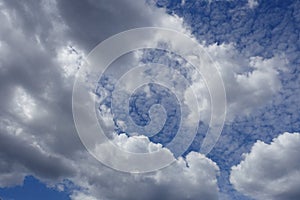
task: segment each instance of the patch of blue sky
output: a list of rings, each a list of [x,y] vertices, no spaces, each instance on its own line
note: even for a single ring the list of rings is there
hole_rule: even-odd
[[[216,0],[208,1],[204,0],[196,1],[187,1],[182,5],[181,1],[162,1],[158,0],[156,4],[160,7],[165,7],[170,13],[174,13],[183,18],[185,22],[199,41],[204,41],[208,44],[219,43],[234,43],[239,50],[253,56],[259,55],[260,56],[269,57],[281,50],[286,53],[291,53],[299,49],[299,45],[300,11],[299,13],[300,2],[291,0],[283,1],[258,1],[258,6],[250,9],[247,1],[220,1]]]
[[[134,93],[130,95],[129,105],[124,105],[129,107],[129,113],[118,112],[112,113],[115,126],[115,131],[118,133],[127,133],[119,123],[120,121],[128,121],[126,116],[129,115],[135,124],[139,126],[145,126],[149,124],[150,120],[149,111],[151,106],[158,104],[162,105],[166,112],[166,121],[164,125],[157,134],[149,138],[152,142],[161,144],[165,146],[172,141],[179,128],[179,124],[181,123],[181,111],[180,106],[183,106],[169,89],[163,87],[158,84],[148,84],[147,91],[145,86],[142,86],[136,89]],[[131,55],[124,55],[106,69],[99,81],[98,87],[96,91],[101,100],[98,106],[100,112],[111,111],[112,105],[112,94],[115,89],[115,85],[122,74],[125,74],[137,65],[140,65],[152,63],[160,64],[176,71],[186,81],[185,83],[175,79],[170,81],[168,76],[159,77],[168,80],[179,90],[184,93],[185,89],[188,85],[193,83],[192,77],[195,73],[194,67],[187,63],[184,58],[173,53],[158,49],[144,50],[143,49],[141,57],[135,64],[130,63],[130,66],[126,66],[127,60],[134,60],[129,58],[125,59],[125,57]],[[196,140],[197,144],[201,143],[207,130],[208,126],[202,121],[200,121]],[[149,76],[154,77],[160,74],[162,72],[150,67],[144,70],[143,74],[137,74],[137,76]],[[121,74],[120,70],[115,70],[119,65],[122,65]],[[174,153],[173,149],[169,149]],[[130,81],[135,82],[135,80],[131,80]],[[114,73],[116,71],[120,73]]]
[[[32,176],[27,176],[24,181],[23,185],[9,188],[0,188],[0,196],[1,200],[42,200],[40,199],[47,200],[70,200],[69,194],[70,195],[69,191],[60,191],[56,188],[52,188],[47,186],[43,183],[36,179]]]

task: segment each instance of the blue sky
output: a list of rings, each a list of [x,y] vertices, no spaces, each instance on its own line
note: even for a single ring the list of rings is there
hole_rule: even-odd
[[[48,187],[33,177],[31,176],[27,176],[24,181],[23,185],[10,188],[1,188],[1,194],[2,199],[10,199],[8,200],[19,199],[29,200],[40,199],[45,199],[49,200],[56,199],[60,199],[65,200],[70,199],[67,192],[60,192],[54,189],[52,189]]]
[[[266,199],[291,200],[300,198],[296,188],[300,185],[300,168],[297,156],[300,151],[299,139],[300,125],[300,1],[189,1],[165,0],[138,2],[128,0],[111,2],[99,1],[46,1],[36,2],[0,1],[1,22],[0,35],[0,66],[0,89],[1,97],[0,116],[0,196],[2,200],[23,199],[87,200],[165,199]],[[177,154],[177,147],[168,149],[179,159],[171,166],[148,174],[132,175],[110,169],[100,163],[87,153],[76,132],[72,112],[72,89],[76,72],[82,67],[84,58],[99,42],[121,31],[144,26],[166,27],[190,34],[219,65],[227,97],[227,117],[220,137],[213,149],[206,155],[201,155],[201,146],[207,130],[210,108],[206,105],[207,91],[200,88],[204,78],[199,75],[195,84],[195,71],[182,56],[168,53],[157,49],[132,52],[121,57],[113,63],[99,80],[96,92],[100,100],[96,106],[100,112],[98,117],[109,121],[106,135],[129,151],[147,151],[152,148],[168,147],[183,121],[184,132],[191,133],[188,120],[193,109],[185,95],[190,86],[200,85],[197,91],[205,108],[202,112],[197,133],[192,143],[183,156]],[[184,77],[185,83],[176,77],[173,83],[177,92],[185,97],[177,99],[171,90],[160,85],[140,86],[129,98],[129,116],[136,125],[131,125],[128,116],[124,116],[122,104],[112,109],[113,93],[121,76],[131,69],[130,65],[139,65],[157,62],[169,66],[165,71],[151,67],[139,75],[168,81],[174,70]],[[147,112],[155,103],[164,106],[166,122],[158,134],[141,143],[132,136],[134,128],[147,125],[155,118],[163,120],[162,113],[156,110],[152,115]],[[177,45],[176,41],[170,44],[158,43],[158,47]],[[163,79],[160,74],[168,74]],[[128,95],[123,88],[124,96]]]

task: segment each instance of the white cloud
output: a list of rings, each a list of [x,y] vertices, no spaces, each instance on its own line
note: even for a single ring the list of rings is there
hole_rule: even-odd
[[[186,159],[180,158],[173,164],[167,168],[152,173],[144,174],[126,174],[110,170],[110,169],[97,167],[86,161],[86,163],[79,166],[82,174],[73,180],[84,189],[81,191],[75,191],[71,197],[75,200],[78,199],[78,195],[84,195],[92,199],[117,200],[121,199],[126,200],[136,200],[141,199],[150,200],[154,199],[175,200],[189,199],[194,200],[209,200],[218,199],[218,189],[216,176],[218,175],[218,169],[217,165],[205,156],[195,152],[191,152]]]
[[[251,9],[256,7],[257,5],[258,7],[258,1],[256,0],[248,0],[248,5]]]
[[[234,46],[234,44],[224,44],[218,45],[214,44],[207,47],[206,49],[214,61],[218,62],[225,86],[227,99],[227,120],[231,121],[235,116],[247,115],[259,108],[267,104],[272,98],[281,88],[281,82],[278,76],[280,72],[285,70],[288,62],[284,55],[277,55],[271,58],[267,59],[260,57],[248,57],[240,53]]]
[[[81,52],[77,50],[73,47],[71,46],[67,46],[69,47],[64,47],[57,51],[57,59],[59,63],[59,66],[61,66],[65,76],[67,77],[74,76],[78,70],[78,69],[83,63],[83,59],[84,55],[83,52]]]
[[[15,112],[20,114],[20,115],[22,118],[31,119],[33,118],[33,115],[36,109],[36,104],[34,100],[21,88],[17,88],[15,92],[15,96],[12,107],[15,107]]]
[[[300,133],[285,133],[272,140],[273,141],[270,145],[260,141],[256,142],[253,146],[250,153],[244,154],[244,160],[236,166],[233,165],[231,173],[230,180],[236,189],[244,194],[252,197],[256,199],[288,200],[295,200],[300,198],[300,194],[299,190],[300,186],[300,159],[299,155],[300,151]]]
[[[85,192],[80,192],[78,191],[76,192],[75,192],[69,197],[73,200],[96,200],[98,199],[90,195],[83,193]],[[98,200],[100,199],[99,197]]]

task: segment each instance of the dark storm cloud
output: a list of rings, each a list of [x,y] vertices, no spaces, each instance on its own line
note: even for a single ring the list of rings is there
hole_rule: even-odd
[[[74,133],[75,129],[72,122],[71,101],[71,87],[64,82],[59,64],[54,58],[56,51],[59,46],[55,46],[57,39],[61,40],[64,34],[58,35],[52,25],[51,18],[45,14],[44,9],[40,2],[35,2],[28,3],[17,1],[7,1],[1,8],[1,24],[0,39],[1,43],[0,76],[0,99],[1,103],[0,107],[1,125],[1,160],[18,165],[23,166],[29,174],[34,174],[39,177],[54,178],[72,174],[74,172],[71,165],[69,167],[63,157],[54,155],[58,153],[65,155],[72,155],[76,150],[81,149],[79,141]],[[16,111],[17,104],[23,102],[18,102],[21,96],[15,93],[19,87],[33,99],[36,105],[34,120],[25,120],[24,116],[20,116],[20,111]],[[15,128],[19,128],[27,131],[29,138],[22,140],[19,138],[25,135],[22,131],[18,137],[12,137],[11,129],[7,129],[8,124],[14,124]],[[30,142],[35,142],[40,145],[43,150],[51,152],[44,153],[31,146]],[[36,140],[30,139],[33,135]],[[55,38],[51,35],[55,34]]]
[[[38,1],[30,0],[25,2],[21,1],[14,0],[10,1],[4,1],[4,6],[2,6],[2,10],[8,12],[10,16],[14,26],[16,26],[21,32],[21,34],[29,40],[34,40],[37,35],[41,43],[47,47],[47,53],[49,53],[53,56],[54,51],[57,44],[55,38],[51,38],[51,34],[56,31],[58,25],[53,23],[53,19],[59,20],[59,16],[55,15],[54,13],[50,13],[52,8],[51,8],[55,1],[52,1],[52,5],[51,3],[46,4],[47,1]],[[5,30],[1,30],[1,34],[8,36],[14,32],[11,31],[2,32]],[[18,37],[13,37],[13,41],[18,41]],[[2,20],[6,20],[3,17]],[[57,38],[58,39],[62,38]]]
[[[74,0],[76,1],[69,0],[64,1],[58,1],[58,9],[64,21],[69,28],[68,33],[72,38],[86,49],[91,50],[98,43],[112,35],[128,29],[146,26],[152,26],[157,23],[153,17],[152,10],[145,10],[145,1],[135,1],[135,2],[128,0],[120,1],[92,0],[86,1]]]
[[[72,166],[64,160],[57,156],[49,155],[48,153],[40,151],[37,147],[33,145],[28,145],[33,141],[28,141],[24,140],[19,137],[10,135],[5,133],[1,129],[0,140],[0,149],[1,161],[7,163],[5,164],[11,163],[24,166],[28,171],[28,173],[33,173],[38,176],[44,178],[55,179],[64,177],[68,177],[74,173]]]

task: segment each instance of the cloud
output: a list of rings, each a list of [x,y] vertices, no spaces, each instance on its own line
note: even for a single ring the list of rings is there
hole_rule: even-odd
[[[278,55],[271,58],[253,57],[248,58],[246,55],[240,54],[233,44],[211,45],[206,46],[203,44],[199,44],[203,49],[210,54],[211,58],[219,64],[218,68],[222,76],[224,82],[227,95],[227,122],[230,123],[238,116],[249,115],[253,112],[271,102],[272,98],[281,90],[281,81],[278,75],[286,69],[287,61],[283,55]],[[202,77],[189,68],[190,66],[184,60],[173,55],[156,51],[151,51],[140,57],[147,57],[146,62],[153,62],[165,65],[175,69],[188,69],[181,71],[187,81],[191,83],[191,87],[187,89],[176,89],[187,87],[182,79],[173,79],[174,75],[167,70],[167,74],[161,67],[157,70],[153,66],[151,70],[146,68],[147,73],[140,70],[138,73],[133,73],[131,77],[126,79],[125,83],[121,84],[123,88],[127,85],[135,85],[136,82],[141,82],[140,79],[145,80],[150,73],[153,80],[157,79],[163,82],[168,82],[175,85],[175,90],[179,91],[179,93],[183,91],[183,95],[178,95],[185,100],[180,106],[186,106],[190,111],[183,114],[183,119],[187,118],[191,122],[199,120],[198,113],[200,112],[195,109],[195,104],[191,103],[191,88],[193,88],[200,106],[202,120],[207,123],[210,118],[210,100],[207,89]],[[135,109],[140,109],[145,112],[136,113],[142,117],[148,113],[144,111],[146,106],[157,100],[149,95],[145,96],[140,95],[139,101],[135,101]],[[110,100],[111,96],[110,94],[114,88],[113,86],[116,81],[113,76],[103,80],[100,87],[107,94],[106,98]],[[190,49],[179,44],[183,43],[177,40],[166,43],[175,48],[180,48],[183,55],[191,55]],[[204,61],[195,55],[194,59],[206,66],[212,66],[210,62]],[[166,137],[166,141],[171,138],[172,131],[168,131],[160,137],[161,141]],[[174,108],[174,100],[164,108]],[[100,104],[110,107],[109,102],[104,100]],[[221,97],[214,106],[218,106],[222,105]],[[115,115],[128,116],[123,111]],[[118,80],[120,69],[116,68],[117,73],[116,77]],[[186,129],[189,134],[194,130]],[[124,103],[119,104],[121,108]],[[172,124],[165,124],[168,126],[172,126]],[[161,119],[164,115],[159,115]],[[127,70],[123,64],[122,67]],[[122,89],[123,92],[127,90]]]
[[[174,166],[163,171],[144,176],[118,173],[103,166],[94,160],[84,149],[77,136],[73,121],[71,107],[71,96],[74,71],[80,66],[80,58],[98,42],[114,33],[137,26],[152,25],[181,26],[181,22],[178,18],[165,14],[163,10],[152,10],[142,3],[120,2],[127,14],[119,15],[113,3],[99,4],[89,1],[84,8],[79,1],[77,3],[71,2],[52,3],[47,1],[27,3],[15,1],[1,2],[1,41],[0,50],[5,56],[0,59],[1,117],[0,123],[1,149],[0,157],[1,187],[7,187],[21,184],[25,176],[32,175],[46,182],[61,184],[62,179],[67,178],[88,191],[79,191],[73,193],[72,198],[87,198],[94,195],[96,199],[106,198],[123,199],[130,199],[151,198],[150,194],[155,195],[163,195],[165,199],[188,198],[198,199],[199,195],[211,199],[216,199],[218,190],[216,178],[218,169],[215,163],[198,153],[193,153],[188,156],[186,162],[181,158]],[[78,10],[90,15],[88,22],[77,20]],[[120,20],[119,25],[113,24],[103,31],[103,26],[107,25],[103,16],[110,18],[116,22]],[[140,147],[131,139],[125,141],[126,146],[133,148]],[[140,183],[137,198],[134,192]],[[100,11],[104,9],[108,12],[104,16]],[[146,17],[136,17],[140,13],[144,13]],[[129,19],[124,20],[123,16],[128,14]],[[103,19],[102,24],[98,26],[99,19]],[[176,178],[179,172],[181,180]],[[157,192],[152,194],[152,188]],[[120,192],[116,191],[120,187]]]
[[[81,165],[82,169],[79,170],[83,173],[73,180],[80,186],[82,187],[82,190],[76,191],[70,197],[75,200],[82,196],[93,199],[105,199],[116,200],[114,199],[133,200],[142,199],[149,200],[156,199],[175,200],[190,199],[194,200],[198,199],[209,200],[218,199],[218,189],[216,176],[218,175],[218,169],[217,165],[205,156],[195,152],[191,152],[186,158],[187,159],[180,158],[170,166],[164,169],[152,173],[144,174],[129,174],[112,171],[107,168],[103,168],[99,169],[96,165],[92,165],[87,161],[85,165]]]
[[[187,155],[186,159],[180,158],[170,167],[154,173],[143,175],[124,174],[109,169],[95,161],[85,150],[77,137],[72,115],[71,100],[74,74],[81,63],[81,58],[101,41],[114,34],[127,29],[143,26],[163,26],[188,32],[182,24],[182,19],[165,13],[165,9],[155,9],[141,1],[90,1],[84,3],[80,1],[44,1],[38,2],[6,1],[0,3],[0,21],[1,25],[0,36],[0,102],[0,138],[0,161],[0,186],[3,187],[21,184],[24,177],[32,174],[46,182],[51,181],[58,184],[62,179],[67,178],[85,189],[73,192],[72,199],[148,199],[200,199],[218,199],[218,188],[216,178],[219,169],[216,164],[201,154],[197,153],[191,153]],[[202,45],[218,62],[222,63],[224,77],[230,94],[229,99],[229,106],[233,113],[237,113],[242,108],[247,106],[250,110],[265,103],[277,92],[280,85],[277,75],[278,68],[273,64],[278,61],[277,57],[268,59],[254,57],[249,61],[246,57],[238,58],[239,54],[232,45]],[[147,151],[150,147],[142,145],[157,146],[148,142],[137,144],[135,138],[121,138],[128,150],[138,150]],[[244,64],[252,69],[246,72],[241,69]],[[256,84],[255,81],[267,80],[268,84]],[[181,42],[177,41],[177,48],[186,47]],[[256,102],[248,101],[253,93]],[[247,93],[247,98],[237,98]]]
[[[60,155],[58,155],[53,152],[49,152],[45,150],[35,136],[29,134],[22,128],[16,126],[18,125],[11,122],[7,120],[0,124],[0,133],[0,154],[1,160],[0,164],[1,176],[1,181],[0,183],[2,187],[17,185],[22,183],[23,179],[26,175],[34,175],[43,179],[51,181],[60,180],[64,178],[73,176],[75,172],[73,166],[69,163],[67,159]]]
[[[232,167],[230,179],[231,182],[237,190],[256,199],[292,200],[299,199],[300,195],[299,189],[300,185],[300,161],[299,157],[300,149],[300,133],[284,133],[276,138],[269,144],[259,141],[254,144],[250,152],[244,155],[244,160],[236,166]]]
[[[130,0],[120,1],[104,1],[106,0],[97,1],[93,0],[85,2],[79,1],[72,1],[69,0],[65,1],[57,1],[57,8],[64,22],[68,27],[68,34],[72,39],[74,41],[88,51],[92,50],[97,44],[110,36],[129,29],[148,26],[160,26],[175,29],[181,29],[182,19],[175,16],[172,16],[165,13],[165,9],[158,9],[151,5],[151,0],[147,3],[144,1],[138,1],[138,2]]]
[[[75,192],[69,197],[73,200],[96,200],[98,199],[92,196],[87,195],[87,194],[79,192]]]
[[[279,77],[280,73],[286,70],[288,62],[284,55],[277,55],[268,59],[259,56],[249,57],[241,53],[236,49],[234,44],[222,44],[220,45],[214,44],[206,47],[207,52],[211,55],[212,59],[219,64],[219,69],[225,85],[227,100],[227,120],[232,121],[237,116],[248,115],[253,111],[267,104],[281,88],[281,81]]]
[[[257,7],[259,3],[255,0],[248,0],[248,5],[251,9],[256,7],[256,5]]]

